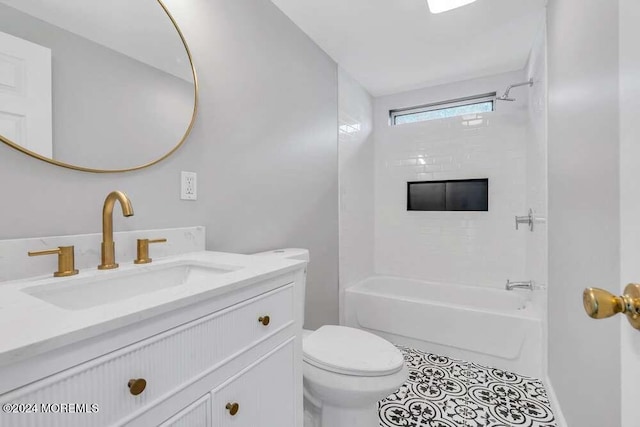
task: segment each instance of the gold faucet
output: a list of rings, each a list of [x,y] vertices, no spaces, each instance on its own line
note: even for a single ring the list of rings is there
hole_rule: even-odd
[[[161,238],[159,239],[137,239],[137,257],[134,261],[135,264],[144,264],[151,263],[152,259],[149,256],[149,244],[162,243],[168,242],[166,238]]]
[[[77,275],[79,271],[75,269],[74,256],[74,246],[62,246],[55,249],[35,251],[28,252],[29,256],[58,255],[58,270],[52,274],[55,277],[64,277]]]
[[[115,244],[113,238],[113,211],[116,200],[120,202],[124,216],[129,217],[134,215],[133,209],[130,200],[123,192],[117,191],[112,191],[106,198],[104,203],[102,220],[103,222],[103,239],[101,247],[101,263],[97,268],[101,270],[114,269],[119,267],[115,260]]]

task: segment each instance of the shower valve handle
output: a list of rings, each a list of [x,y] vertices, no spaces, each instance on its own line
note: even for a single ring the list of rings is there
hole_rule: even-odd
[[[515,224],[516,230],[519,230],[519,225],[522,224],[527,224],[530,230],[530,231],[534,231],[534,224],[535,220],[534,211],[530,208],[527,216],[516,216],[515,219]]]

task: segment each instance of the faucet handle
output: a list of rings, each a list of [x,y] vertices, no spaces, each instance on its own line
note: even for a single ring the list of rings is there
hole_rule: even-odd
[[[162,238],[158,239],[137,239],[137,257],[134,261],[135,264],[144,264],[151,263],[152,259],[149,256],[149,244],[159,243],[163,243],[167,242],[167,238]]]
[[[65,277],[78,274],[78,270],[75,267],[74,246],[62,246],[55,249],[36,251],[32,251],[28,252],[28,256],[58,255],[58,270],[52,274],[55,277]]]

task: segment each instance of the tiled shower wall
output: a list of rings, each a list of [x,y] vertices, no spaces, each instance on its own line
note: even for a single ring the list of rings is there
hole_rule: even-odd
[[[378,98],[374,104],[375,166],[375,268],[377,274],[417,278],[432,281],[496,287],[503,287],[506,280],[526,280],[526,239],[529,231],[515,231],[514,216],[527,214],[527,145],[529,121],[527,88],[513,89],[517,102],[498,102],[496,112],[399,126],[389,126],[389,110],[492,92],[502,92],[508,85],[526,80],[523,71],[440,86]],[[406,207],[406,181],[489,178],[489,212],[407,212]]]
[[[373,180],[374,176],[374,150],[372,134],[373,102],[371,97],[361,85],[340,68],[338,75],[339,99],[339,140],[340,209],[339,257],[340,263],[340,292],[353,284],[373,274],[374,244],[373,230],[374,224]],[[340,303],[344,302],[341,296]]]
[[[526,155],[527,163],[527,206],[533,209],[540,221],[535,224],[534,232],[527,235],[526,277],[540,284],[546,284],[548,280],[547,251],[547,227],[546,223],[547,213],[547,127],[546,119],[547,109],[546,100],[547,96],[546,83],[546,33],[543,27],[534,46],[527,70],[527,78],[533,78],[535,84],[530,90],[528,113],[529,121],[528,138]]]
[[[540,316],[543,321],[543,372],[547,373],[547,291],[542,289],[548,284],[548,235],[547,231],[548,201],[547,158],[547,90],[546,27],[542,27],[533,47],[527,69],[527,76],[534,80],[534,86],[530,89],[528,110],[529,122],[526,157],[527,161],[527,206],[535,210],[535,216],[540,219],[535,223],[534,233],[527,233],[526,242],[526,259],[525,274],[526,280],[533,280],[540,287],[533,293],[536,304],[540,311]]]

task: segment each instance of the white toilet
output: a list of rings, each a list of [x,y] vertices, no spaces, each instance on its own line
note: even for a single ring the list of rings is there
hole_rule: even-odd
[[[305,427],[372,427],[379,425],[377,403],[398,389],[408,379],[408,371],[402,353],[389,342],[373,334],[357,329],[341,326],[324,326],[315,331],[304,331],[303,342],[304,366],[303,364],[305,403]],[[281,249],[256,255],[275,255],[293,259],[309,260],[309,251],[302,249]]]

